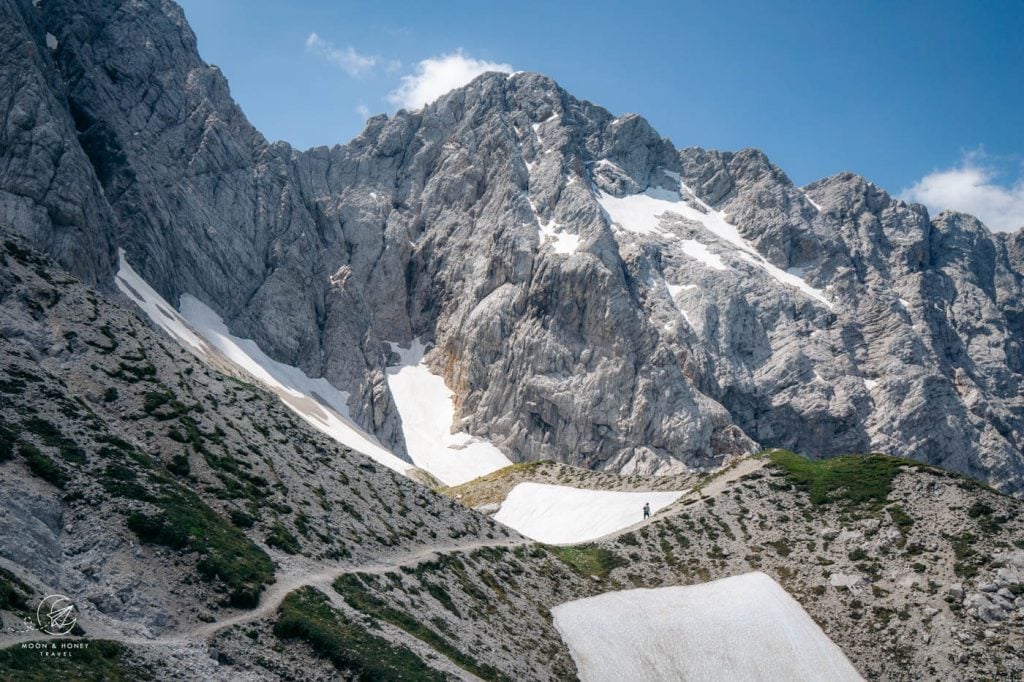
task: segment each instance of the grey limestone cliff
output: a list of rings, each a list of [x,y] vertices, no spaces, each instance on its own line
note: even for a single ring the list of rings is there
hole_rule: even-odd
[[[352,417],[400,453],[404,451],[399,420],[384,379],[391,347],[419,338],[435,344],[428,360],[457,396],[456,427],[490,440],[514,460],[550,458],[594,468],[660,473],[715,464],[759,446],[784,446],[817,456],[877,449],[950,467],[1016,493],[1024,491],[1022,367],[1024,235],[994,234],[965,214],[930,216],[922,206],[903,203],[858,175],[840,174],[799,189],[760,152],[677,149],[638,115],[616,117],[537,74],[487,74],[422,109],[371,118],[362,134],[346,144],[303,151],[265,140],[244,118],[218,68],[203,63],[180,9],[170,1],[48,0],[40,4],[3,0],[0,68],[5,124],[0,141],[0,217],[88,282],[109,283],[117,246],[168,301],[192,293],[218,311],[236,334],[255,339],[268,354],[350,392]],[[647,199],[654,224],[642,230],[623,216]]]

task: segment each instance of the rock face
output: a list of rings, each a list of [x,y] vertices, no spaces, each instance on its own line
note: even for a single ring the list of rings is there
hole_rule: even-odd
[[[399,421],[384,380],[392,343],[420,338],[435,344],[429,359],[457,396],[456,427],[490,440],[516,461],[549,458],[593,468],[663,473],[708,465],[759,446],[782,446],[817,456],[878,449],[952,468],[1014,493],[1024,492],[1024,308],[1024,233],[993,234],[971,216],[947,213],[931,218],[922,206],[903,203],[858,175],[840,174],[799,189],[759,151],[678,150],[637,115],[616,117],[537,74],[487,74],[421,110],[371,118],[364,131],[347,145],[298,152],[284,143],[269,143],[244,119],[219,71],[203,62],[179,7],[166,0],[117,3],[106,0],[3,1],[1,77],[6,125],[0,145],[0,217],[85,280],[109,284],[115,246],[125,248],[130,262],[170,301],[190,292],[218,311],[236,334],[255,339],[268,354],[350,392],[352,417],[399,453],[404,452]]]
[[[460,545],[487,536],[502,539],[509,531],[311,430],[269,393],[217,373],[141,322],[133,312],[104,298],[26,248],[25,242],[0,231],[0,592],[8,587],[12,569],[40,596],[56,593],[74,595],[91,635],[109,628],[148,637],[195,625],[230,607],[252,607],[264,588],[294,579],[297,558],[326,566],[439,544]],[[156,522],[178,529],[175,536],[154,532]]]

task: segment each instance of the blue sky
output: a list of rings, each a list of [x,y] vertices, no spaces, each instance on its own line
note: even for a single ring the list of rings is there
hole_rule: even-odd
[[[943,204],[980,214],[992,226],[1007,229],[1024,223],[1024,3],[1016,0],[805,2],[720,1],[715,3],[570,1],[484,3],[464,1],[363,3],[320,0],[179,0],[197,35],[202,57],[221,67],[246,114],[269,139],[284,139],[299,147],[346,142],[360,131],[366,113],[391,112],[433,77],[488,62],[548,74],[574,95],[597,103],[616,113],[639,112],[677,145],[729,149],[760,147],[800,185],[845,169],[862,173],[887,189],[941,208]],[[440,61],[456,52],[460,59]]]

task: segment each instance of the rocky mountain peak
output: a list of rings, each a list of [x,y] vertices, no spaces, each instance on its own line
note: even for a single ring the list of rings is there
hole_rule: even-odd
[[[221,315],[234,334],[254,340],[265,353],[348,393],[350,417],[398,453],[405,451],[402,424],[385,382],[392,344],[432,343],[427,361],[457,395],[455,428],[490,441],[515,461],[547,457],[595,468],[656,472],[711,465],[761,444],[826,456],[858,450],[889,450],[988,478],[1008,491],[1024,486],[1020,293],[1022,253],[1019,236],[995,236],[968,218],[929,215],[922,206],[901,202],[858,175],[842,173],[799,188],[760,151],[678,150],[637,114],[618,115],[576,98],[539,73],[488,74],[418,110],[371,118],[353,142],[298,152],[285,143],[270,144],[244,119],[220,71],[203,63],[179,9],[172,4],[49,0],[39,7],[5,2],[3,86],[13,93],[4,140],[0,206],[8,224],[85,279],[109,287],[116,248],[169,302],[189,293]],[[52,54],[39,53],[47,31],[59,42]]]

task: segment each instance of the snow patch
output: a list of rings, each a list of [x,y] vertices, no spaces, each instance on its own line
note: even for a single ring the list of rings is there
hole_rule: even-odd
[[[729,269],[719,256],[710,252],[707,246],[695,240],[682,240],[680,244],[681,249],[686,255],[699,261],[710,268],[718,270],[725,270]]]
[[[660,224],[660,217],[666,214],[673,214],[700,224],[713,235],[735,247],[741,257],[764,270],[768,274],[784,285],[795,288],[831,309],[833,305],[824,295],[822,290],[812,287],[801,277],[785,271],[770,263],[750,244],[741,236],[736,227],[727,221],[724,213],[717,211],[698,199],[685,184],[680,183],[680,191],[693,198],[698,206],[692,206],[682,199],[682,193],[660,188],[649,188],[642,193],[620,197],[615,197],[602,191],[598,192],[597,200],[608,215],[610,220],[624,230],[643,235],[666,235]]]
[[[601,159],[597,161],[597,166],[600,168],[607,168],[611,169],[615,172],[620,174],[625,175],[625,171],[617,164],[607,159]]]
[[[672,299],[675,304],[677,309],[691,329],[696,329],[694,324],[687,311],[680,306],[678,302],[675,301],[676,296],[683,291],[694,290],[698,288],[697,285],[692,284],[680,285],[674,285],[666,282],[666,286]],[[668,331],[672,331],[670,328]]]
[[[511,461],[493,445],[462,432],[451,433],[454,422],[454,393],[445,385],[443,377],[433,374],[424,361],[426,347],[415,339],[408,350],[391,343],[392,350],[400,355],[400,364],[387,369],[387,382],[400,415],[407,451],[414,463],[447,485],[457,485],[510,465]]]
[[[572,654],[583,682],[617,682],[623,680],[676,680],[729,681],[768,680],[845,682],[862,679],[846,657],[801,607],[779,584],[759,571],[692,586],[616,591],[560,605],[551,610],[555,625]]]
[[[139,306],[150,320],[165,331],[183,347],[205,361],[217,360],[229,364],[276,394],[282,402],[315,428],[338,442],[355,450],[402,474],[410,469],[411,465],[384,448],[371,436],[348,419],[347,394],[334,388],[325,378],[311,379],[297,368],[277,362],[265,355],[254,341],[233,337],[217,313],[197,299],[187,294],[181,296],[182,305],[180,314],[134,270],[126,260],[124,250],[119,250],[119,269],[115,279],[116,286]]]
[[[119,290],[134,302],[145,313],[147,317],[179,343],[184,348],[205,358],[211,350],[207,343],[192,329],[184,318],[132,268],[126,259],[124,250],[119,248],[119,269],[115,277],[115,283]]]
[[[666,286],[670,294],[674,299],[677,294],[683,291],[694,290],[698,288],[696,284],[675,285],[666,283]]]
[[[540,215],[532,199],[529,203],[537,225],[539,242],[542,246],[546,243],[551,243],[553,250],[557,253],[565,255],[571,254],[579,249],[580,241],[580,236],[565,231],[562,225],[553,221],[545,221]]]
[[[868,391],[872,391],[878,385],[878,381],[873,379],[863,378],[863,383],[865,387]]]
[[[544,148],[545,144],[543,138],[540,133],[540,128],[547,123],[558,120],[561,117],[557,114],[553,114],[544,120],[538,123],[532,123],[531,127],[537,139],[540,146]]]
[[[538,216],[538,237],[541,244],[550,243],[554,251],[557,253],[565,255],[575,252],[579,249],[580,239],[578,235],[563,231],[564,227],[552,221],[545,223]]]
[[[557,485],[526,482],[515,485],[493,519],[537,541],[552,544],[567,544],[585,542],[599,538],[642,521],[644,504],[649,502],[653,513],[681,497],[682,492],[629,492],[590,490]]]
[[[597,200],[609,216],[612,222],[624,230],[642,235],[653,234],[663,234],[660,224],[660,216],[667,212],[678,212],[675,206],[668,207],[664,206],[665,202],[652,196],[649,192],[619,198],[601,192]],[[599,165],[606,163],[613,166],[610,162],[602,160]]]
[[[311,378],[298,368],[274,360],[263,352],[255,341],[233,336],[217,313],[191,295],[184,293],[181,297],[181,314],[200,335],[236,366],[277,395],[282,402],[313,427],[337,441],[371,458],[398,473],[406,474],[411,465],[386,449],[374,438],[350,420],[347,406],[348,394],[337,389],[324,378]]]
[[[806,192],[801,191],[804,197],[820,214],[824,209],[812,199],[808,196]]]
[[[825,297],[823,290],[812,287],[800,276],[788,271],[784,271],[770,263],[759,254],[743,252],[739,255],[749,262],[763,269],[782,284],[798,289],[808,296],[820,302],[830,309],[834,308],[832,302]]]
[[[57,38],[51,33],[47,32],[45,36],[46,45],[51,51],[56,50],[59,44]]]

